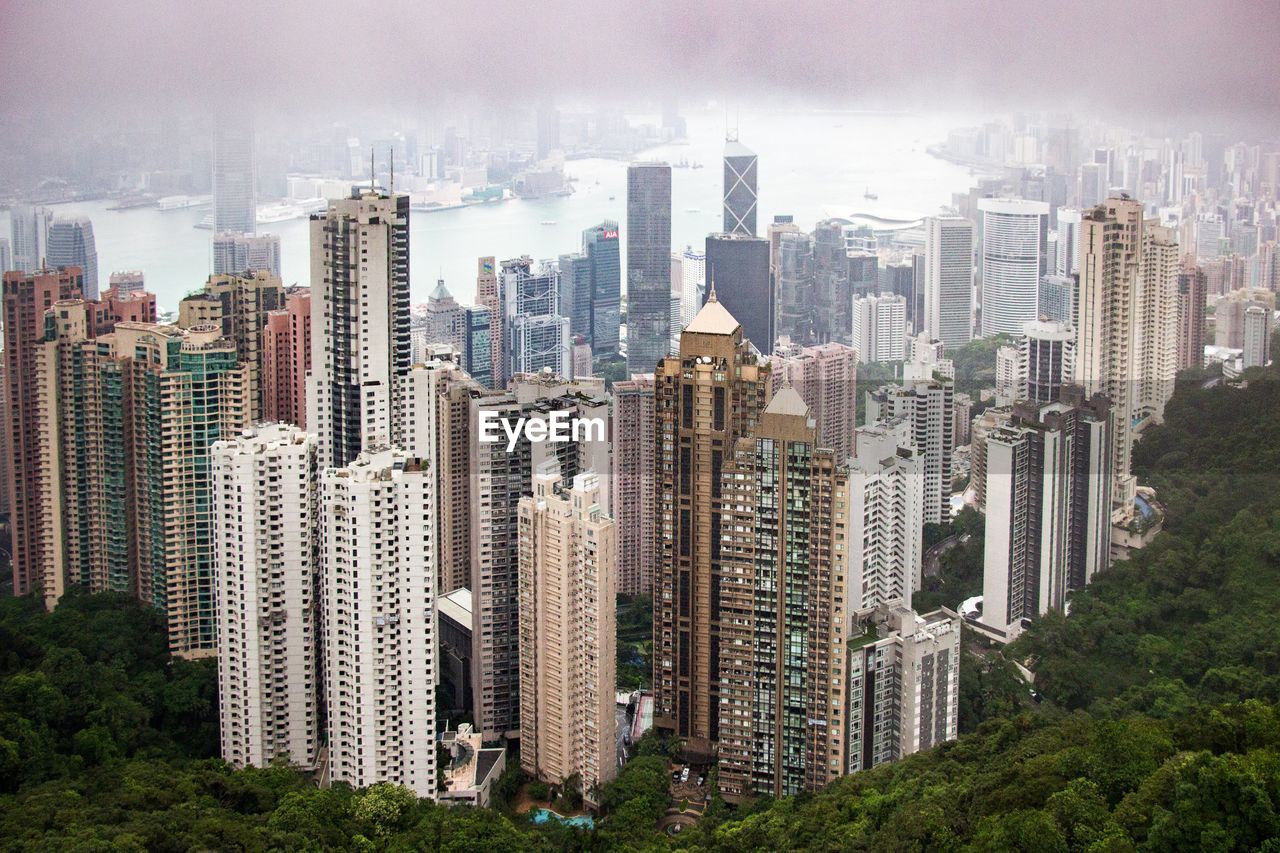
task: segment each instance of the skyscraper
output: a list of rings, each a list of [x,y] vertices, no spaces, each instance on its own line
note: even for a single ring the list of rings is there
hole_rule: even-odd
[[[1037,319],[1038,292],[1040,279],[1045,272],[1045,255],[1049,207],[1047,203],[1017,199],[988,199],[979,199],[978,208],[982,215],[982,333],[984,337],[1000,334],[1021,335],[1024,323]]]
[[[878,296],[854,297],[852,304],[852,346],[858,352],[860,362],[865,363],[903,361],[906,356],[906,301],[904,297],[884,292]]]
[[[923,451],[917,447],[909,419],[896,417],[857,429],[856,454],[848,460],[848,513],[847,561],[849,577],[848,600],[852,610],[862,610],[896,602],[910,606],[913,592],[921,588],[925,494],[925,460]]]
[[[652,592],[656,570],[656,553],[657,535],[654,382],[652,374],[637,374],[631,379],[613,383],[614,408],[612,445],[613,453],[613,508],[618,525],[618,592],[630,595],[645,594]]]
[[[1017,399],[1043,403],[1057,402],[1061,397],[1063,386],[1070,383],[1074,374],[1073,362],[1075,339],[1074,330],[1062,324],[1043,321],[1026,323],[1024,336],[1019,343],[1019,360],[1018,375],[1022,383],[1017,392]]]
[[[722,794],[735,802],[758,795],[783,796],[820,788],[840,774],[829,758],[844,740],[844,706],[839,698],[844,666],[843,630],[847,579],[843,567],[846,538],[841,511],[850,499],[848,475],[832,451],[818,446],[816,424],[795,388],[784,387],[773,396],[752,432],[737,439],[725,464],[722,570],[715,594],[720,613],[719,656],[711,665],[718,674],[719,785]]]
[[[767,240],[739,233],[710,234],[706,239],[706,272],[707,292],[714,290],[724,309],[741,321],[745,338],[763,354],[769,354],[774,347],[776,300],[769,273],[769,244]]]
[[[506,323],[505,348],[508,359],[506,374],[511,377],[524,373],[538,373],[546,369],[561,377],[570,377],[570,320],[560,309],[560,271],[552,264],[544,262],[535,267],[528,256],[501,262],[500,284],[503,300],[503,315]]]
[[[987,633],[1003,641],[1016,638],[1026,621],[1053,608],[1064,609],[1068,592],[1082,588],[1109,560],[1111,521],[1110,415],[1106,398],[1099,395],[1086,400],[1078,388],[1069,388],[1062,401],[1016,403],[1010,422],[993,430],[986,439],[985,507],[986,519],[982,623]]]
[[[10,209],[12,265],[13,271],[33,273],[45,268],[49,230],[53,220],[53,213],[48,209],[23,205],[16,205]]]
[[[214,233],[228,232],[253,235],[256,230],[256,186],[254,140],[254,131],[251,123],[227,116],[219,118],[215,128],[213,142],[213,169],[212,182],[214,201]]]
[[[744,338],[742,325],[711,295],[681,338],[679,355],[662,360],[654,380],[658,435],[657,482],[659,533],[658,572],[654,588],[672,591],[654,601],[654,726],[682,738],[689,754],[710,756],[719,737],[720,714],[721,528],[723,501],[721,471],[736,440],[750,433],[769,398],[770,366],[758,360]]]
[[[1199,368],[1203,365],[1206,330],[1205,324],[1207,289],[1207,280],[1204,272],[1200,267],[1192,266],[1178,273],[1177,283],[1178,291],[1178,307],[1177,366],[1179,370]]]
[[[615,683],[616,679],[616,647],[617,543],[615,522],[604,514],[600,505],[607,487],[595,473],[577,474],[569,484],[561,480],[556,462],[547,462],[534,474],[532,495],[519,499],[520,760],[524,771],[545,782],[559,784],[576,775],[585,801],[598,805],[599,789],[617,775]]]
[[[501,292],[498,284],[496,259],[491,256],[479,258],[477,262],[477,301],[480,306],[488,309],[489,325],[489,340],[491,359],[490,379],[487,386],[497,389],[505,388],[507,379],[504,339],[505,335],[505,323],[503,319],[503,306]]]
[[[482,306],[468,306],[464,308],[462,362],[463,369],[480,384],[486,387],[491,387],[493,383],[493,357],[492,320],[489,308]]]
[[[252,235],[237,233],[217,233],[213,240],[213,274],[242,274],[252,270],[265,270],[279,278],[281,274],[281,259],[280,237],[272,234]]]
[[[680,286],[680,318],[679,327],[680,331],[691,322],[701,307],[705,295],[707,279],[705,251],[700,251],[688,246],[680,254],[681,281]]]
[[[845,699],[849,712],[845,772],[869,769],[954,739],[958,734],[959,672],[960,660],[960,616],[944,607],[920,616],[903,604],[884,605],[859,618],[856,629],[864,633],[849,639],[848,687]]]
[[[262,390],[262,420],[296,425],[305,429],[307,425],[306,387],[312,354],[311,327],[311,301],[309,288],[291,288],[285,292],[283,308],[269,312],[262,338],[262,370],[260,379]]]
[[[854,453],[854,434],[857,422],[857,373],[858,351],[847,345],[835,342],[802,348],[797,352],[771,358],[775,389],[787,383],[796,390],[804,401],[817,424],[819,446],[832,449],[838,462],[845,460]]]
[[[142,472],[158,479],[144,481],[159,487],[158,500],[147,510],[151,521],[161,526],[151,531],[151,546],[163,554],[165,586],[163,601],[168,616],[170,649],[173,654],[191,659],[216,656],[217,618],[213,544],[212,445],[223,438],[231,439],[250,423],[250,387],[248,373],[239,362],[235,341],[224,337],[218,325],[198,325],[167,341],[166,369],[158,376],[157,421],[148,426],[160,460],[149,458]]]
[[[220,328],[222,336],[234,342],[239,360],[247,372],[249,383],[250,423],[262,418],[265,388],[262,379],[264,360],[264,338],[269,315],[284,305],[285,291],[279,278],[265,270],[232,275],[216,275],[209,278],[203,290],[187,296],[179,303],[179,326],[187,328],[213,324]]]
[[[792,223],[775,223],[769,227],[771,244],[776,246],[776,250],[771,249],[771,273],[773,290],[777,299],[777,337],[788,336],[795,344],[808,344],[814,342],[813,295],[813,237],[802,232]]]
[[[556,461],[562,476],[569,477],[592,470],[606,482],[612,477],[608,431],[609,402],[601,381],[570,382],[554,375],[516,376],[510,390],[472,396],[469,415],[471,475],[471,587],[473,598],[473,683],[476,728],[488,739],[517,735],[520,726],[519,683],[518,607],[518,509],[520,498],[531,492],[533,474],[543,462]],[[509,448],[504,430],[499,441],[481,441],[481,418],[501,420],[512,431],[520,418],[546,421],[553,412],[566,412],[572,417],[599,420],[605,427],[602,435],[589,430],[573,442],[530,442],[526,428]]]
[[[80,267],[83,272],[82,294],[85,299],[98,300],[99,289],[96,246],[92,224],[88,218],[54,218],[48,229],[45,263],[49,268]]]
[[[658,362],[668,354],[670,333],[669,316],[671,229],[671,167],[665,164],[644,163],[628,166],[627,224],[627,369],[629,374],[653,372]]]
[[[312,373],[309,387],[307,423],[319,436],[322,467],[344,467],[365,447],[390,442],[396,393],[411,363],[409,300],[409,196],[394,196],[366,189],[353,191],[352,197],[331,202],[327,212],[311,216]]]
[[[432,461],[389,449],[363,451],[348,465],[323,471],[321,515],[323,608],[326,639],[323,656],[330,778],[359,788],[387,781],[409,787],[418,797],[436,797],[435,693],[438,680],[436,636],[435,466]]]
[[[947,350],[959,347],[972,339],[973,289],[973,229],[968,220],[958,216],[941,216],[926,218],[925,229],[924,281],[924,331],[931,337],[942,341]]]
[[[1273,313],[1262,306],[1252,305],[1244,310],[1242,366],[1246,368],[1266,366],[1270,361],[1271,339],[1273,327]]]
[[[45,337],[45,314],[47,307],[59,301],[79,298],[82,273],[76,269],[35,273],[10,272],[3,276],[4,323],[5,407],[10,481],[4,485],[9,494],[14,595],[24,595],[44,586],[46,597],[54,591],[47,587],[61,571],[61,554],[58,536],[60,527],[54,512],[61,497],[53,443],[57,440],[53,411],[42,398],[44,377],[39,368],[41,347]]]
[[[866,423],[871,424],[894,418],[905,418],[911,425],[910,431],[916,447],[924,456],[925,478],[925,496],[923,523],[939,524],[950,518],[951,466],[953,430],[954,381],[936,377],[929,379],[912,381],[903,386],[886,386],[868,393],[866,409]]]
[[[1076,320],[1076,298],[1077,282],[1074,276],[1049,275],[1041,277],[1039,286],[1038,311],[1040,318],[1074,327]]]
[[[850,314],[851,298],[848,279],[848,261],[842,220],[824,220],[816,224],[813,234],[813,269],[814,279],[812,303],[813,308],[814,336],[817,342],[846,342],[850,333]]]
[[[589,332],[587,336],[594,354],[611,354],[619,351],[621,287],[620,248],[618,222],[607,220],[583,232],[583,251],[586,255],[590,277]]]
[[[1113,198],[1084,214],[1081,225],[1081,260],[1075,356],[1075,379],[1089,394],[1104,393],[1111,403],[1114,499],[1120,510],[1131,511],[1136,485],[1130,470],[1134,425],[1147,406],[1151,415],[1162,418],[1163,402],[1156,394],[1171,393],[1176,361],[1176,248],[1169,229],[1144,220],[1141,202],[1127,198]],[[1171,301],[1175,310],[1164,310]]]
[[[1057,222],[1057,250],[1054,273],[1060,277],[1069,277],[1079,272],[1079,240],[1081,216],[1081,209],[1061,207],[1056,210]]]
[[[439,279],[436,286],[428,296],[426,326],[427,344],[447,344],[461,353],[464,343],[464,309],[453,297],[446,286],[443,279]]]
[[[321,749],[319,567],[319,486],[315,437],[294,426],[269,423],[213,445],[212,454],[216,610],[218,615],[218,656],[219,722],[222,759],[237,767],[265,767],[283,756],[303,769],[315,768]]]
[[[725,144],[724,159],[723,232],[731,234],[739,234],[752,237],[756,236],[757,198],[757,155],[735,139],[728,139]]]

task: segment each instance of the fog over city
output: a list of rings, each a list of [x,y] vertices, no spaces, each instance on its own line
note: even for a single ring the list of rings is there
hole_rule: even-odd
[[[269,112],[378,106],[398,108],[476,98],[499,102],[544,95],[605,101],[655,97],[667,92],[709,97],[922,108],[1082,109],[1169,118],[1196,115],[1261,123],[1280,115],[1276,92],[1280,79],[1280,14],[1268,0],[1182,0],[1154,5],[1106,0],[1043,4],[1006,0],[876,2],[735,0],[601,3],[578,0],[463,2],[227,2],[175,3],[156,0],[50,3],[8,0],[0,40],[1,104],[10,118],[39,112],[46,121],[87,120],[117,109],[252,103]]]

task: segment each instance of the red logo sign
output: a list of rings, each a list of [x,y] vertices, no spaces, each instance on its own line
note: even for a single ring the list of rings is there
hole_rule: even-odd
[[[603,232],[603,239],[607,240],[612,239],[618,239],[618,230],[607,230]]]

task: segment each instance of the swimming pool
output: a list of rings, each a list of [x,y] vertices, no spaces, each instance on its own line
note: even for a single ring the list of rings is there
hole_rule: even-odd
[[[587,815],[567,818],[543,807],[533,812],[532,819],[535,824],[542,824],[554,819],[566,825],[587,829],[594,829],[594,821],[592,817]]]

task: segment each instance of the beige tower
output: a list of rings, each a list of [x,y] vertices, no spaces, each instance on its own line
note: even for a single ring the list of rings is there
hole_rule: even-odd
[[[1177,247],[1171,230],[1143,218],[1142,203],[1127,197],[1110,199],[1082,215],[1080,243],[1079,319],[1076,328],[1075,379],[1090,394],[1104,392],[1112,403],[1114,499],[1117,511],[1123,516],[1132,509],[1136,484],[1130,468],[1135,425],[1146,417],[1158,422],[1171,392],[1177,363]]]
[[[655,576],[657,531],[656,496],[654,383],[652,374],[637,374],[629,380],[614,383],[613,451],[614,455],[613,486],[613,506],[619,529],[619,592],[626,594],[644,594],[652,591]]]
[[[600,502],[607,486],[593,473],[579,474],[566,489],[555,462],[544,464],[533,479],[533,494],[519,500],[520,759],[524,771],[555,785],[577,774],[584,798],[593,805],[596,791],[617,774],[614,694],[616,670],[615,601],[617,586],[617,547],[615,523],[603,514]]]

